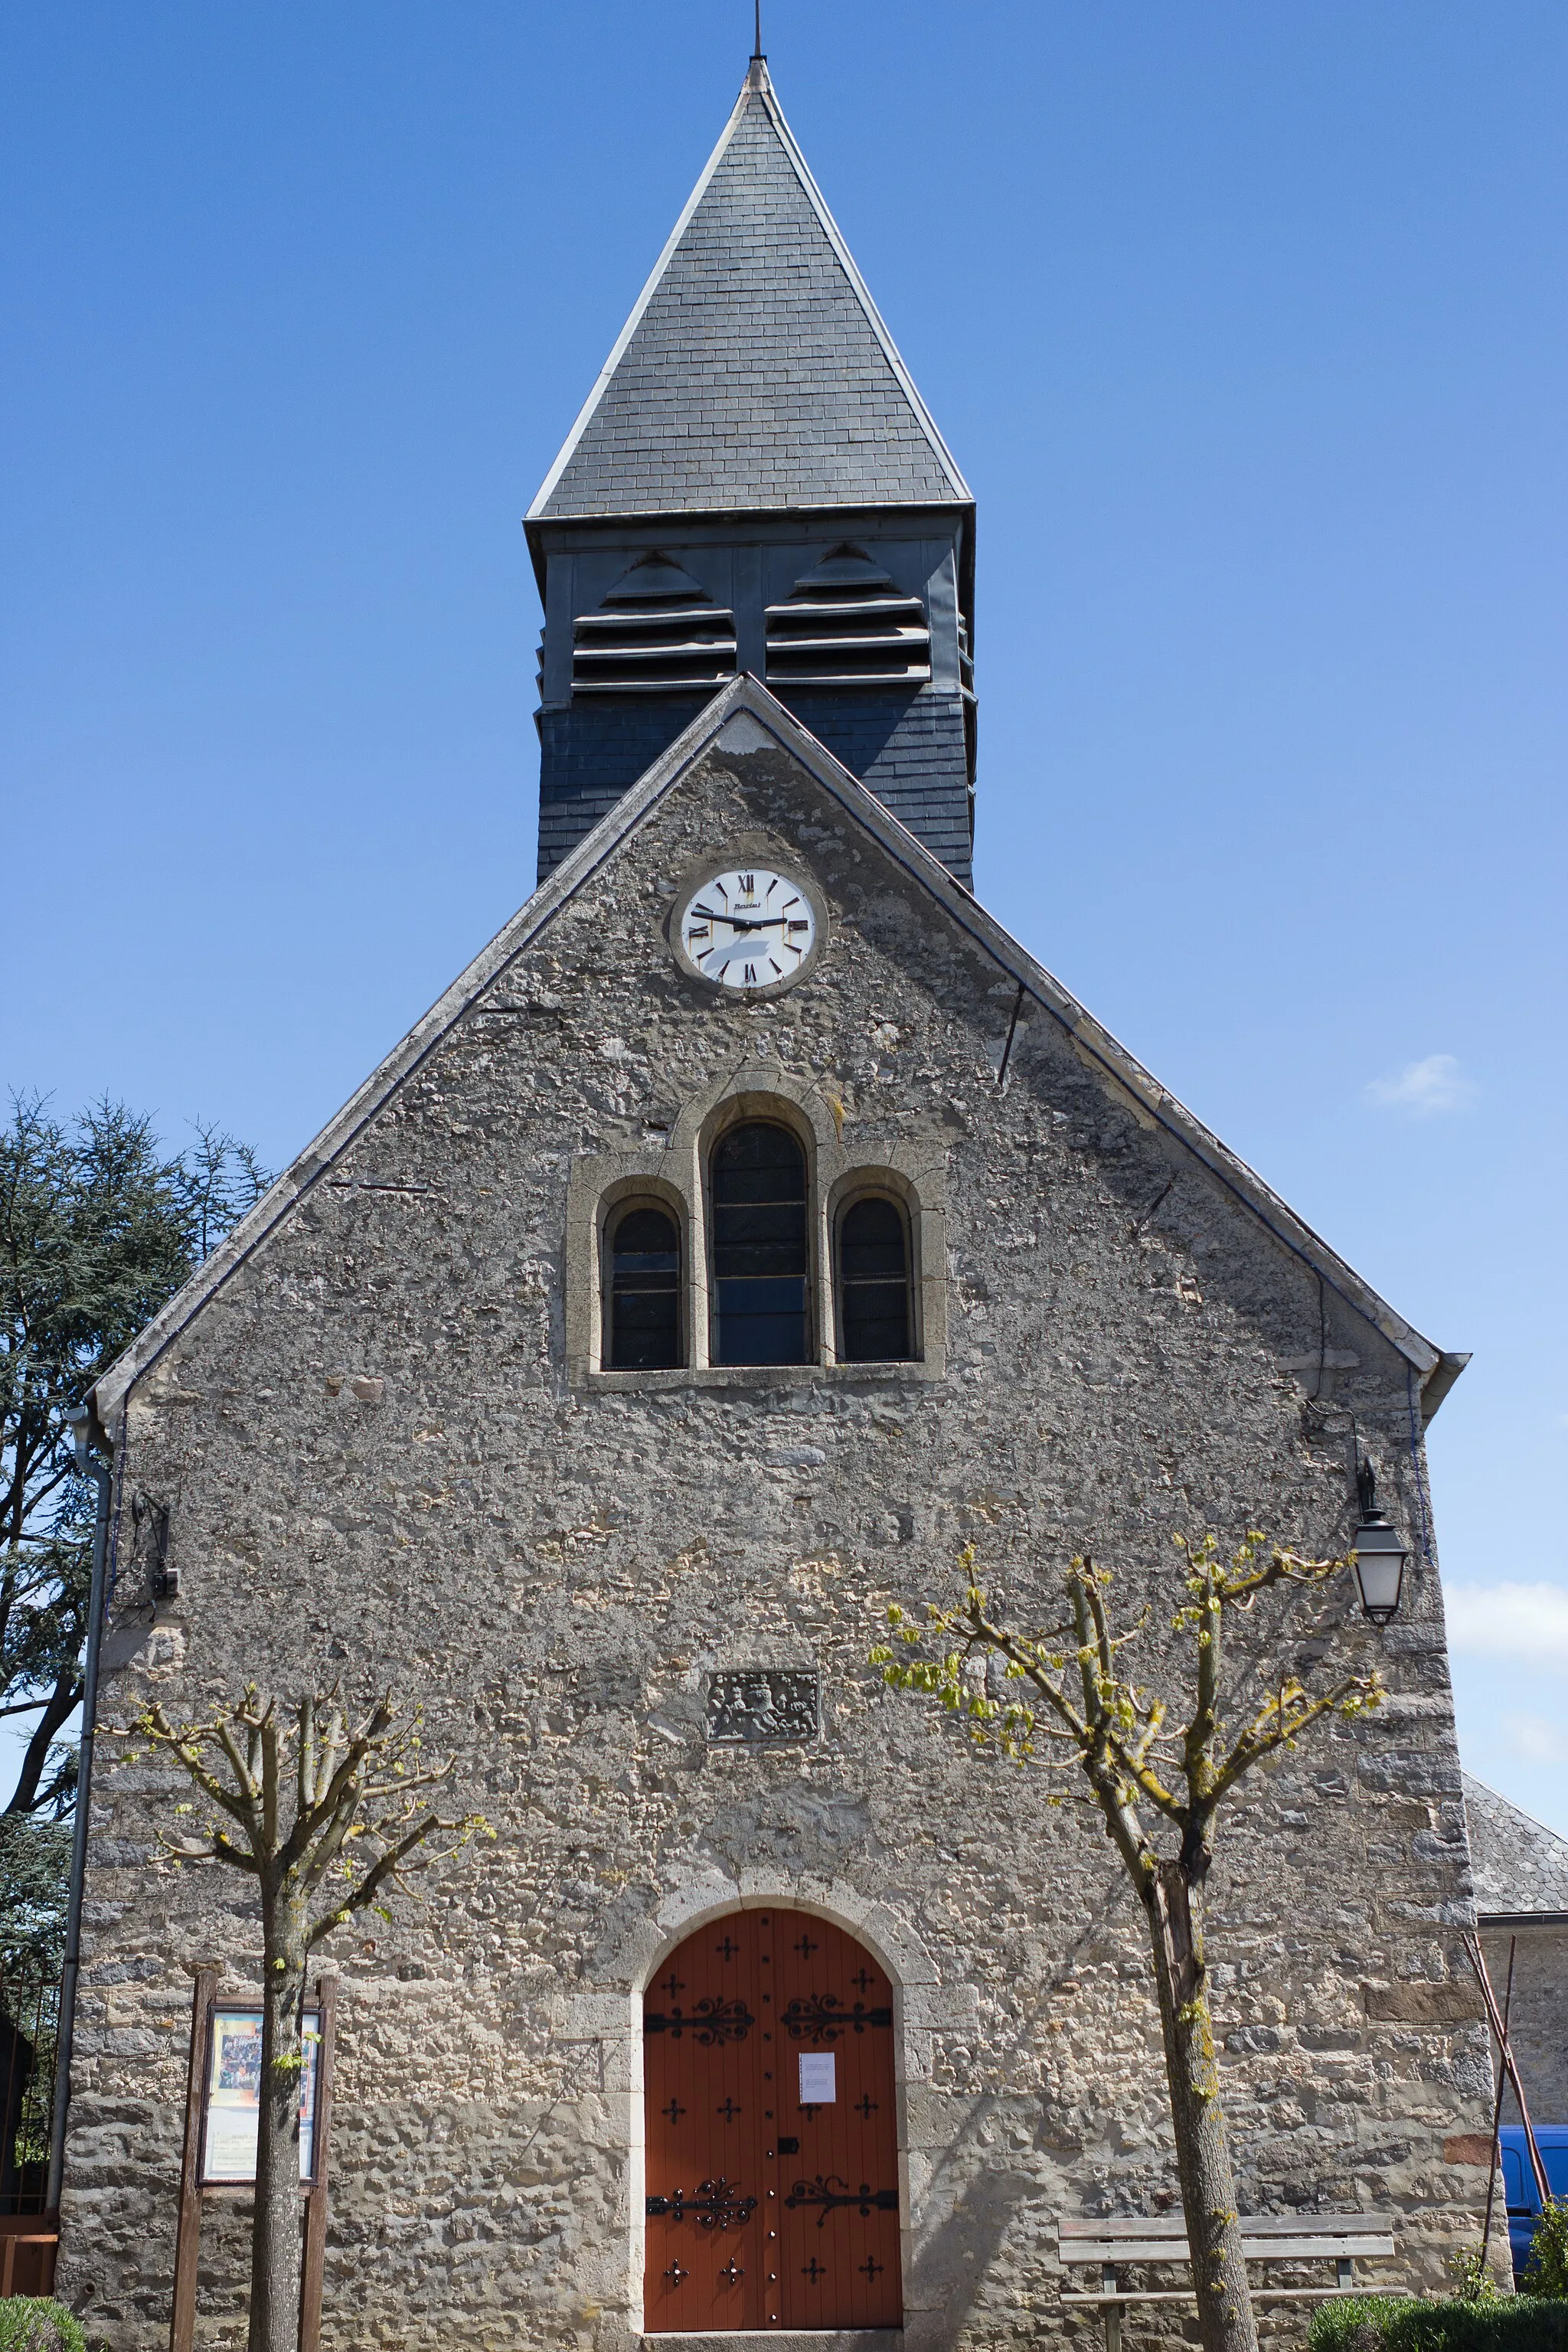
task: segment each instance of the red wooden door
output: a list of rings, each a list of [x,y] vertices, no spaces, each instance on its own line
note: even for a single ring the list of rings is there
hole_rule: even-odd
[[[694,1933],[663,1964],[645,2000],[647,2251],[645,2326],[647,2332],[893,2327],[901,2325],[901,2276],[891,1985],[870,1955],[845,1931],[798,1911],[773,1908],[728,1915]]]

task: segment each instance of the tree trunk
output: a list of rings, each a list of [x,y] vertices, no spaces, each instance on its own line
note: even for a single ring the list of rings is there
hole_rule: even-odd
[[[248,2352],[297,2352],[300,2320],[302,2252],[302,2200],[300,2179],[300,2104],[302,2081],[301,2014],[305,1969],[304,1956],[287,1934],[264,1937],[264,2000],[248,2345]]]
[[[1232,2167],[1226,2139],[1200,1930],[1194,1923],[1189,1883],[1179,1861],[1160,1864],[1146,1895],[1181,2189],[1204,2352],[1257,2352],[1257,2336],[1245,2268]]]

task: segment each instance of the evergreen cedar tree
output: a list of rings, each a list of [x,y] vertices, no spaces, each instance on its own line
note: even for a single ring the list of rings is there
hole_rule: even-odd
[[[268,1181],[249,1149],[209,1126],[185,1152],[164,1154],[147,1118],[107,1099],[66,1122],[36,1096],[14,1098],[9,1123],[0,1133],[0,1715],[22,1738],[22,1753],[0,1816],[0,1944],[5,1967],[48,1966],[60,1953],[76,1754],[57,1742],[80,1703],[94,1493],[77,1467],[66,1415],[260,1195]]]

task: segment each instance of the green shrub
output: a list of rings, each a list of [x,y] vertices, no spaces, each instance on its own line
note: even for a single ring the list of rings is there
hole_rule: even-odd
[[[77,2319],[62,2305],[51,2299],[11,2297],[0,2300],[0,2352],[86,2352],[85,2337]]]
[[[1531,2296],[1556,2300],[1568,2299],[1568,2199],[1550,2199],[1535,2229],[1523,2290]]]
[[[1320,2305],[1312,2318],[1309,2338],[1310,2352],[1568,2352],[1568,2303],[1521,2295],[1485,2302],[1449,2299],[1434,2301],[1395,2296],[1346,2297]]]
[[[1501,2291],[1493,2272],[1484,2258],[1482,2247],[1478,2244],[1454,2252],[1447,2259],[1446,2267],[1454,2282],[1452,2292],[1454,2299],[1470,2303],[1491,2303],[1501,2299]]]

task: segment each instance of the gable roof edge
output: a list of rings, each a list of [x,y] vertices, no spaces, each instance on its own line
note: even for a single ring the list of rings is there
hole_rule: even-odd
[[[106,1438],[128,1391],[294,1206],[325,1176],[395,1091],[447,1037],[481,993],[533,940],[724,723],[749,678],[742,676],[695,718],[644,775],[554,869],[280,1175],[228,1235],[98,1380],[86,1399],[100,1434]]]
[[[1487,1796],[1508,1808],[1531,1827],[1563,1846],[1568,1853],[1568,1837],[1490,1783],[1465,1768],[1461,1775],[1463,1782],[1472,1782]]]
[[[743,672],[713,698],[502,928],[189,1280],[96,1383],[88,1400],[100,1433],[106,1433],[132,1387],[298,1202],[328,1172],[401,1083],[443,1042],[478,997],[531,943],[739,710],[749,713],[862,824],[1010,978],[1060,1025],[1110,1081],[1253,1213],[1279,1243],[1310,1267],[1405,1358],[1416,1387],[1437,1391],[1424,1418],[1429,1419],[1467,1359],[1439,1349],[1405,1319],[1251,1169],[1175,1097],[959,884],[929,849],[754,677]]]
[[[544,508],[564,473],[663,278],[672,257],[739,125],[750,93],[750,82],[743,84],[731,115],[563,443],[524,518],[525,523],[543,520]]]
[[[764,64],[759,63],[758,89],[784,151],[858,299],[879,344],[961,502],[973,505],[973,495],[916,385],[781,109]]]
[[[1100,1065],[1105,1075],[1258,1218],[1279,1243],[1320,1276],[1406,1360],[1422,1394],[1425,1420],[1429,1419],[1470,1358],[1438,1349],[1393,1307],[1248,1165],[1176,1097],[975,899],[891,813],[874,802],[880,831],[896,831],[903,841],[884,843],[907,864],[919,863],[924,878],[957,921],[982,943],[1005,972],[1066,1029],[1077,1047]],[[847,779],[858,794],[872,797],[852,776]]]
[[[1406,1320],[1258,1175],[1162,1084],[953,877],[937,857],[759,682],[744,675],[724,697],[725,717],[742,701],[880,842],[885,849],[941,900],[951,917],[1055,1020],[1106,1076],[1245,1205],[1285,1248],[1313,1270],[1404,1357],[1422,1393],[1426,1421],[1468,1360],[1468,1356],[1440,1349]]]

